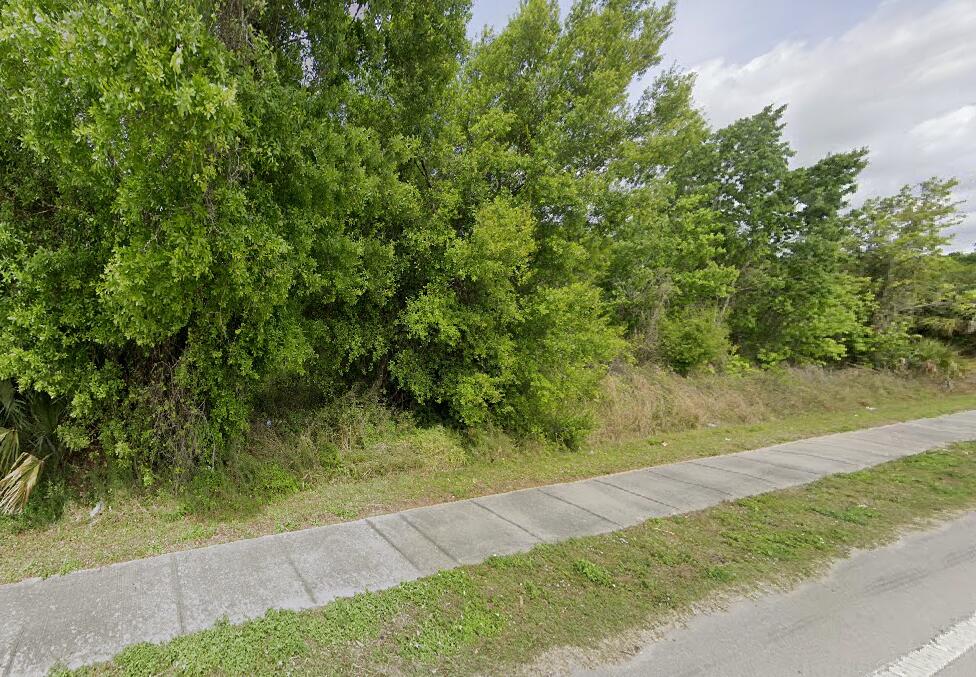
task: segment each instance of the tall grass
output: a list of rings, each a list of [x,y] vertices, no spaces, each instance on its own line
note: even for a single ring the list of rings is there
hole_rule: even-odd
[[[418,424],[410,414],[385,407],[374,394],[350,394],[325,402],[294,398],[286,391],[253,422],[248,437],[223,467],[201,469],[178,492],[187,512],[234,515],[252,514],[270,503],[322,483],[357,482],[409,473],[432,477],[474,463],[533,457],[557,451],[553,443],[532,439],[516,439],[495,428],[460,431],[440,424]],[[764,422],[793,415],[857,410],[892,399],[902,402],[937,397],[944,392],[940,378],[865,369],[790,368],[750,372],[740,375],[702,374],[683,376],[652,366],[623,365],[604,378],[594,409],[597,425],[583,446],[597,448],[708,426]],[[23,520],[26,526],[34,513],[56,516],[65,505],[63,492],[49,492],[51,507],[39,499]],[[976,391],[976,383],[962,380],[953,387],[956,392]],[[111,493],[128,490],[113,482]],[[79,480],[78,492],[90,493]]]
[[[655,434],[726,424],[757,423],[803,413],[851,411],[891,399],[904,401],[932,397],[944,392],[940,379],[863,368],[829,369],[814,367],[752,371],[740,375],[710,374],[684,376],[653,366],[619,366],[603,380],[600,395],[594,406],[597,425],[586,442],[592,447],[646,438]],[[293,411],[277,408],[278,417],[256,422],[238,468],[244,484],[253,484],[253,476],[277,465],[292,475],[324,474],[334,479],[367,479],[399,472],[421,470],[432,473],[463,465],[469,458],[490,459],[530,453],[552,445],[536,440],[516,440],[496,429],[453,430],[441,425],[419,426],[408,413],[396,412],[380,404],[373,395],[348,395],[323,406]],[[973,383],[962,381],[955,388],[976,390]]]
[[[816,367],[758,370],[739,375],[709,374],[684,377],[654,366],[635,367],[627,365],[616,369],[605,378],[596,414],[598,425],[588,439],[592,445],[624,442],[663,432],[673,432],[711,425],[739,423],[756,423],[801,413],[848,411],[854,408],[874,405],[886,399],[911,399],[937,396],[944,392],[944,382],[940,378],[895,373],[864,368],[828,369]],[[956,391],[976,390],[972,379],[955,383]]]

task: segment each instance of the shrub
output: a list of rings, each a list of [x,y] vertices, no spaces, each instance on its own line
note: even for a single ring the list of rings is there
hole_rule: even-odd
[[[957,349],[937,339],[910,334],[903,329],[894,329],[872,336],[868,344],[868,355],[872,362],[877,366],[899,370],[911,370],[945,379],[947,384],[961,375],[964,370],[965,362]]]
[[[954,348],[936,339],[922,337],[914,340],[909,353],[911,364],[917,369],[925,373],[941,376],[948,382],[960,376],[963,371],[964,363],[958,351]]]
[[[713,309],[691,311],[665,319],[660,326],[660,349],[665,362],[680,374],[686,374],[710,365],[713,366],[721,363],[731,350],[727,329]]]

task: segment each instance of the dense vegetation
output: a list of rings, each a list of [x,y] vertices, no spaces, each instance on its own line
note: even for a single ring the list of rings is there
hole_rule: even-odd
[[[292,3],[278,0],[109,0],[0,0],[0,476],[0,508],[21,507],[44,466],[56,466],[69,457],[102,459],[148,483],[224,463],[262,408],[285,396],[291,406],[315,407],[353,390],[462,430],[490,426],[573,445],[586,433],[595,386],[615,359],[655,361],[682,373],[792,364],[866,363],[955,374],[955,350],[976,348],[976,258],[943,253],[946,229],[957,222],[951,182],[934,179],[848,211],[867,150],[831,155],[808,167],[793,166],[779,108],[770,108],[716,131],[692,105],[693,76],[659,66],[675,8],[639,0],[579,0],[563,20],[554,1],[527,0],[503,31],[468,42],[466,0]],[[640,78],[652,82],[635,104],[630,89]]]

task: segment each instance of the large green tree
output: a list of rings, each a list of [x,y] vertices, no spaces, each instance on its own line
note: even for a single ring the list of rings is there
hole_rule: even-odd
[[[790,161],[794,153],[783,136],[785,107],[768,107],[756,115],[739,120],[713,134],[707,142],[687,155],[674,169],[676,180],[686,192],[712,190],[714,209],[718,212],[724,252],[717,260],[736,271],[735,283],[721,305],[733,337],[746,354],[764,361],[826,362],[842,358],[861,335],[865,310],[863,282],[848,272],[846,264],[846,232],[841,214],[856,186],[856,178],[865,164],[866,150],[828,156],[810,166],[791,168]]]
[[[885,332],[901,325],[911,324],[913,315],[931,305],[939,294],[944,261],[941,256],[943,249],[950,241],[947,230],[959,223],[961,218],[952,194],[958,181],[933,178],[915,186],[904,186],[896,195],[868,199],[862,207],[851,213],[851,224],[853,253],[857,260],[858,272],[869,278],[876,303],[871,319],[872,327],[879,332]]]
[[[444,119],[448,120],[435,152],[421,162],[422,180],[416,183],[426,205],[425,219],[404,233],[403,254],[423,274],[404,278],[401,290],[406,306],[388,366],[393,380],[417,402],[439,404],[470,426],[493,418],[518,430],[574,441],[585,428],[587,407],[604,364],[621,348],[617,333],[610,325],[598,284],[605,266],[606,218],[601,212],[620,177],[610,168],[634,134],[634,112],[628,101],[628,86],[660,60],[660,48],[672,20],[673,8],[635,0],[580,1],[563,20],[556,2],[528,0],[501,33],[481,36],[465,61]]]
[[[254,385],[268,374],[300,372],[316,352],[333,365],[344,365],[377,342],[368,323],[344,310],[366,295],[381,301],[393,293],[394,249],[389,225],[420,213],[415,187],[400,175],[401,165],[435,125],[417,92],[435,101],[451,80],[464,47],[465,3],[441,1],[295,4],[288,2],[146,2],[131,0],[97,3],[57,0],[41,2],[4,1],[0,23],[0,87],[5,94],[0,121],[0,253],[4,286],[0,299],[0,379],[14,378],[21,391],[40,391],[70,401],[70,425],[61,433],[75,448],[91,444],[97,431],[102,446],[123,459],[137,456],[147,472],[160,463],[183,471],[202,458],[213,461],[246,423]]]

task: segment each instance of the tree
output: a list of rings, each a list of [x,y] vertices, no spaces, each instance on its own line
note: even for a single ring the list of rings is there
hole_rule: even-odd
[[[467,426],[494,420],[520,432],[544,434],[573,444],[586,428],[586,405],[606,364],[622,347],[616,330],[611,327],[597,286],[603,266],[599,252],[606,241],[599,206],[605,203],[615,178],[609,169],[632,127],[626,87],[659,59],[659,50],[673,15],[671,5],[659,8],[638,0],[577,3],[563,22],[555,2],[529,0],[501,33],[482,36],[464,63],[437,152],[424,159],[425,172],[417,187],[427,208],[423,220],[405,231],[401,256],[424,274],[404,279],[401,293],[406,303],[388,365],[393,382],[420,405],[440,405]]]
[[[932,178],[914,187],[905,185],[895,196],[870,199],[850,215],[850,226],[853,236],[852,247],[859,273],[871,279],[875,305],[871,323],[875,331],[882,333],[912,324],[914,316],[932,303],[939,290],[942,248],[951,240],[947,230],[960,222],[957,206],[951,195],[957,181]]]
[[[677,164],[672,173],[684,193],[711,190],[724,245],[717,262],[736,271],[735,284],[722,302],[723,313],[731,328],[733,338],[746,354],[764,361],[829,362],[845,356],[848,346],[861,335],[864,300],[859,281],[845,269],[844,228],[839,214],[856,187],[856,178],[865,164],[865,150],[827,156],[810,167],[789,168],[793,151],[783,137],[783,108],[768,107],[755,116],[744,118],[713,134],[708,141]]]
[[[976,254],[954,252],[939,258],[940,268],[939,273],[940,283],[937,297],[918,313],[916,323],[920,330],[950,343],[971,354],[976,350]]]
[[[44,393],[71,403],[58,434],[75,450],[97,443],[149,479],[158,467],[181,474],[200,461],[214,463],[246,426],[255,385],[270,374],[302,372],[314,354],[327,354],[326,362],[344,366],[376,346],[368,325],[353,332],[356,302],[365,296],[381,300],[392,294],[393,245],[385,228],[416,202],[414,186],[400,178],[398,160],[415,147],[432,123],[418,101],[418,90],[437,97],[453,76],[464,39],[467,4],[437,0],[359,5],[354,13],[345,3],[316,3],[308,9],[286,2],[150,2],[124,0],[96,4],[67,0],[38,3],[13,0],[3,4],[0,26],[0,78],[5,104],[0,112],[0,312],[0,380],[13,379],[21,393]]]
[[[677,317],[711,307],[730,292],[737,271],[719,262],[724,246],[724,235],[708,189],[682,194],[669,173],[684,155],[701,146],[708,134],[703,118],[691,105],[693,78],[670,70],[661,74],[640,100],[631,123],[629,137],[611,166],[615,180],[600,207],[607,263],[603,286],[617,318],[628,330],[640,359],[661,359],[659,326],[670,316]]]

